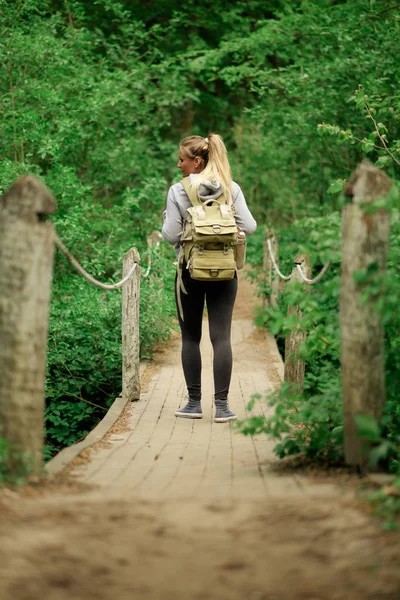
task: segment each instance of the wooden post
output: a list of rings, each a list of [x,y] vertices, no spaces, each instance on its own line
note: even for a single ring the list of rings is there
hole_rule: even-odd
[[[292,384],[294,391],[302,392],[304,387],[305,364],[303,360],[299,358],[298,354],[301,343],[307,338],[307,332],[293,330],[285,339],[285,352],[284,375],[284,382]],[[298,283],[306,285],[299,273],[296,265],[300,265],[305,276],[310,279],[311,277],[311,265],[308,255],[304,254],[298,254],[294,260],[295,266],[292,271],[290,283]],[[298,306],[289,306],[288,311],[288,315],[296,314],[300,319],[302,314]]]
[[[269,239],[271,243],[272,252],[277,264],[279,265],[278,252],[278,237],[273,229],[266,229],[264,234],[265,238],[263,260],[263,270],[265,274],[267,284],[269,291],[269,297],[264,299],[265,304],[272,307],[276,307],[278,302],[279,288],[279,277],[275,271],[270,255],[267,243]]]
[[[147,238],[147,244],[151,249],[154,245],[157,249],[163,239],[161,232],[157,230],[154,230]]]
[[[126,402],[140,399],[140,366],[139,351],[140,347],[139,328],[140,288],[140,278],[141,270],[138,264],[132,276],[122,287],[122,396]],[[124,255],[123,262],[123,276],[125,276],[133,266],[135,262],[139,264],[140,256],[136,248],[132,248]]]
[[[341,352],[341,367],[343,398],[345,459],[348,465],[365,466],[368,460],[367,454],[364,450],[365,442],[358,437],[354,415],[370,415],[380,420],[385,399],[384,362],[384,342],[381,316],[375,310],[376,299],[372,297],[361,302],[364,285],[354,281],[354,273],[359,270],[364,271],[371,265],[378,265],[378,274],[382,274],[386,269],[390,230],[390,215],[387,210],[379,209],[366,214],[365,208],[377,199],[387,196],[392,183],[386,174],[367,161],[363,161],[351,177],[344,190],[345,195],[352,198],[352,202],[344,207],[342,217],[342,262],[340,312]]]
[[[10,445],[11,451],[20,454],[19,459],[11,457],[10,468],[16,468],[22,459],[30,467],[32,475],[40,475],[43,464],[44,412],[44,385],[48,326],[49,304],[51,289],[54,247],[54,230],[52,224],[44,221],[44,216],[55,212],[55,198],[44,184],[33,176],[22,176],[0,197],[0,434]]]

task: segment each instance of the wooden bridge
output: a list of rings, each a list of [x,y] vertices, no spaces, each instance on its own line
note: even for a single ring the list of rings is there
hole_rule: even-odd
[[[114,491],[147,498],[218,498],[230,501],[239,498],[254,499],[279,495],[297,494],[306,489],[296,476],[275,476],[271,467],[276,462],[272,450],[273,444],[265,438],[239,435],[233,426],[213,423],[212,349],[206,319],[203,328],[204,333],[201,347],[203,360],[203,404],[204,416],[202,420],[177,419],[173,413],[184,401],[186,393],[180,358],[180,342],[176,337],[169,346],[143,374],[141,399],[129,405],[112,431],[89,452],[87,461],[78,461],[72,472],[86,482],[113,487]],[[280,385],[283,374],[283,364],[272,335],[255,327],[252,317],[256,298],[247,280],[243,277],[240,282],[232,330],[234,368],[230,393],[230,405],[243,419],[246,415],[246,407],[253,394],[269,394]],[[49,464],[50,473],[58,470],[62,464],[69,461],[74,448],[66,450]],[[260,415],[269,412],[265,399],[257,402]],[[316,494],[327,494],[325,486],[317,486],[310,491]]]
[[[180,341],[178,336],[142,371],[140,399],[132,403],[118,398],[108,417],[90,436],[86,444],[66,450],[50,462],[47,470],[55,476],[19,491],[4,489],[0,493],[0,600],[72,600],[144,599],[155,600],[214,600],[227,599],[278,600],[395,600],[399,598],[399,535],[385,535],[363,507],[360,497],[355,494],[358,478],[347,475],[333,477],[279,470],[268,438],[239,435],[232,424],[217,424],[213,422],[212,353],[205,319],[203,325],[203,420],[175,419],[174,412],[185,399],[185,387],[180,361]],[[255,392],[264,395],[279,387],[283,377],[283,364],[273,337],[253,324],[253,310],[258,301],[249,282],[241,277],[232,330],[234,366],[229,402],[240,418],[245,416],[247,403]],[[138,368],[124,365],[129,393],[138,396]],[[18,421],[18,433],[28,431],[26,418]],[[264,401],[258,401],[258,412],[268,414],[269,409]],[[38,385],[32,370],[31,387],[37,393]],[[32,402],[28,387],[20,395]],[[12,381],[7,383],[8,394],[15,392]],[[132,269],[132,255],[124,271]],[[4,360],[4,349],[0,349],[0,359]],[[45,212],[43,203],[36,212]],[[129,292],[135,296],[134,285]]]

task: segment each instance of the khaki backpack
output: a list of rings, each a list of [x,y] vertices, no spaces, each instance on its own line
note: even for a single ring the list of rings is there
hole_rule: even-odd
[[[202,202],[191,187],[190,178],[186,177],[181,182],[188,196],[192,206],[187,209],[188,215],[180,241],[180,250],[178,260],[177,295],[180,315],[183,321],[183,314],[180,299],[180,291],[187,293],[182,280],[182,271],[185,263],[191,277],[196,280],[209,281],[219,281],[233,279],[237,270],[243,267],[245,251],[245,234],[239,234],[235,219],[234,206],[226,204],[225,196],[221,195],[217,200],[209,200]]]

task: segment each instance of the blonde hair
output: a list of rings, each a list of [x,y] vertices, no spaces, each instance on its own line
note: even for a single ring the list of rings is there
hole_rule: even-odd
[[[185,138],[181,141],[180,146],[190,158],[194,158],[198,156],[201,158],[204,166],[201,172],[193,183],[193,187],[196,191],[203,181],[208,180],[217,180],[222,184],[227,203],[231,205],[232,201],[231,189],[232,191],[232,175],[225,145],[222,139],[218,134],[211,133],[205,138],[198,136],[190,136]]]

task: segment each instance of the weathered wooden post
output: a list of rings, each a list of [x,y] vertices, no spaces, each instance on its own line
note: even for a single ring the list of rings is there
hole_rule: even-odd
[[[132,276],[122,287],[122,397],[127,401],[132,401],[140,399],[140,372],[139,351],[140,347],[139,328],[140,292],[140,276],[141,270],[138,264]],[[123,262],[123,277],[125,277],[135,264],[140,262],[140,255],[136,248],[132,248],[124,255]]]
[[[268,299],[265,299],[265,303],[269,306],[276,307],[278,302],[279,288],[279,277],[276,272],[271,258],[268,246],[268,239],[270,242],[272,253],[275,258],[276,263],[279,264],[278,259],[278,237],[273,229],[266,229],[264,235],[265,237],[263,259],[263,271],[265,274],[267,285],[270,291]]]
[[[305,364],[303,360],[299,358],[299,348],[301,344],[307,337],[307,332],[294,330],[285,339],[284,381],[292,385],[295,391],[302,392],[304,387]],[[311,278],[311,265],[308,255],[304,254],[299,254],[294,258],[295,267],[293,268],[290,280],[290,284],[297,283],[305,284],[298,271],[297,266],[299,264],[305,276],[309,279]],[[289,306],[288,311],[288,315],[296,314],[300,319],[302,315],[299,306]]]
[[[0,434],[10,445],[10,468],[15,467],[21,460],[28,465],[33,475],[40,475],[43,463],[44,416],[44,387],[49,310],[53,265],[54,243],[54,231],[52,223],[44,221],[44,216],[55,212],[55,199],[45,185],[34,177],[26,175],[18,179],[0,199]]]
[[[363,161],[345,186],[344,192],[346,196],[352,198],[352,202],[344,207],[342,217],[342,262],[340,312],[341,352],[341,367],[343,398],[345,458],[348,465],[365,466],[368,461],[368,456],[364,448],[366,442],[358,438],[354,415],[370,415],[380,420],[385,399],[384,362],[384,343],[382,319],[375,309],[376,300],[372,297],[361,302],[364,285],[356,282],[353,275],[357,271],[365,271],[372,265],[377,265],[377,274],[382,274],[386,269],[390,230],[390,212],[383,209],[365,211],[375,200],[386,197],[392,184],[388,176],[382,171],[367,161]]]
[[[154,230],[147,238],[147,243],[150,248],[154,247],[152,246],[158,247],[163,240],[163,238],[161,232],[157,230]]]

